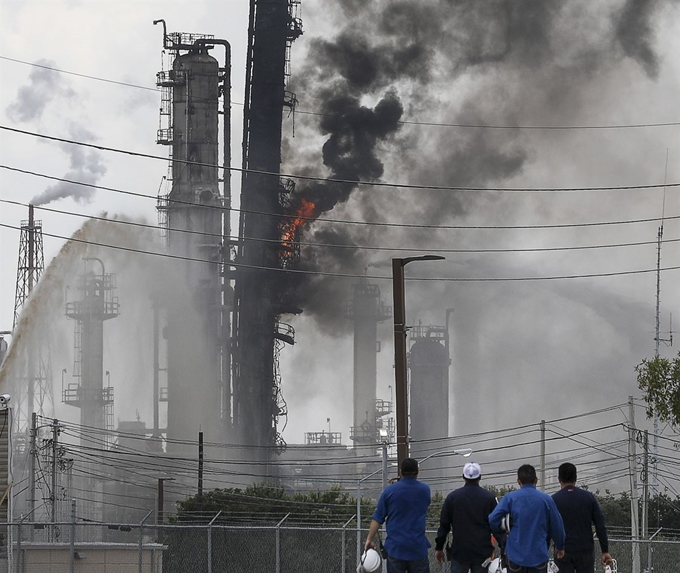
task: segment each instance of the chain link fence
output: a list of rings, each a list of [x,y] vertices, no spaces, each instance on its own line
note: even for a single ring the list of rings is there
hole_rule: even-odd
[[[633,573],[637,570],[641,573],[673,573],[680,570],[680,540],[674,539],[666,539],[657,537],[651,541],[641,541],[635,542],[630,539],[610,539],[609,544],[610,553],[617,561],[619,573]],[[633,565],[639,562],[639,569]]]
[[[357,532],[355,522],[349,522],[342,527],[286,526],[285,520],[273,526],[178,525],[79,523],[40,524],[23,522],[10,524],[8,573],[170,573],[355,573],[357,564],[357,551],[362,549],[367,530]],[[617,561],[619,573],[672,573],[680,562],[680,540],[662,537],[662,531],[652,541],[610,540],[610,552]],[[447,571],[448,565],[437,565],[433,549],[430,553],[431,572]],[[433,529],[427,533],[433,547],[435,533]],[[595,571],[603,571],[599,564]]]

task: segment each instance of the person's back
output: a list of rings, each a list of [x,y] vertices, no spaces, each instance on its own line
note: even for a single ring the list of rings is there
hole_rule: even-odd
[[[478,573],[486,570],[481,564],[492,555],[494,550],[491,540],[491,533],[488,517],[497,504],[496,496],[479,485],[482,476],[479,464],[472,462],[465,464],[463,472],[464,486],[449,493],[443,504],[440,516],[440,524],[436,539],[436,558],[439,563],[443,563],[444,555],[443,549],[449,530],[453,534],[450,547],[451,573],[467,572]]]
[[[428,551],[430,544],[426,536],[426,518],[431,499],[431,492],[429,486],[417,480],[418,470],[418,462],[410,457],[402,461],[401,471],[402,477],[398,482],[385,488],[378,501],[371,523],[364,548],[374,547],[373,540],[383,522],[387,522],[386,528],[387,534],[384,546],[388,556],[387,568],[389,573],[429,573]]]
[[[558,470],[559,481],[562,487],[552,497],[563,519],[566,534],[565,551],[565,557],[557,561],[558,566],[563,573],[592,573],[594,569],[594,542],[592,530],[594,524],[602,552],[601,560],[603,564],[611,561],[611,557],[608,552],[608,538],[603,514],[595,496],[586,490],[576,487],[575,483],[577,478],[576,467],[570,463],[563,463]]]
[[[430,546],[425,536],[427,511],[429,506],[431,493],[429,486],[413,477],[402,477],[399,481],[385,489],[385,494],[382,498],[384,506],[379,503],[376,512],[379,516],[385,515],[387,519],[385,548],[388,554],[396,558],[406,560],[419,559],[426,556]]]
[[[489,522],[493,532],[502,532],[501,523],[508,514],[510,518],[510,531],[507,538],[506,549],[510,570],[530,573],[545,571],[549,557],[549,543],[552,538],[558,556],[563,554],[565,536],[563,522],[554,502],[550,496],[537,490],[535,486],[537,481],[535,469],[528,464],[520,467],[518,471],[518,482],[520,489],[506,494],[489,517]]]

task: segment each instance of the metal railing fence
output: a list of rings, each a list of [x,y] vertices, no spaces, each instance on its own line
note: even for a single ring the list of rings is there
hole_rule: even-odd
[[[152,523],[120,524],[70,522],[53,524],[20,522],[10,523],[8,573],[103,573],[114,570],[120,573],[355,573],[357,563],[356,524],[348,522],[343,527],[287,526],[284,519],[279,524],[266,526],[198,524],[157,526]],[[680,563],[680,540],[676,538],[663,538],[661,531],[651,542],[617,538],[610,540],[610,552],[617,560],[619,573],[671,573]],[[432,573],[447,570],[438,565],[431,550],[430,555]],[[635,552],[639,555],[640,570],[634,570]],[[427,533],[433,546],[436,532],[432,530]],[[367,530],[361,530],[361,540],[365,539]],[[603,571],[600,565],[595,571]]]

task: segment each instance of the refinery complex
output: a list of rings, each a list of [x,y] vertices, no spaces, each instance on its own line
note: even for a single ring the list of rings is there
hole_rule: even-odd
[[[299,298],[300,280],[294,271],[306,265],[299,244],[307,226],[325,210],[282,174],[282,118],[296,109],[296,95],[288,90],[291,45],[303,32],[298,0],[254,3],[249,34],[241,164],[237,170],[231,164],[231,48],[228,40],[202,34],[169,31],[164,19],[153,22],[162,33],[163,66],[155,78],[161,101],[156,141],[169,155],[169,166],[157,199],[158,224],[155,228],[131,229],[128,248],[156,243],[166,255],[162,264],[140,271],[146,278],[133,285],[126,255],[97,248],[87,233],[108,232],[107,220],[90,220],[57,257],[53,269],[43,261],[43,227],[32,204],[21,223],[14,324],[0,339],[3,363],[0,380],[11,397],[15,480],[27,485],[12,500],[13,516],[31,516],[33,522],[67,519],[70,499],[81,497],[79,517],[100,522],[121,522],[137,518],[158,505],[159,485],[170,480],[196,486],[193,460],[229,463],[231,484],[275,483],[293,491],[324,489],[337,473],[361,478],[371,462],[393,460],[396,427],[394,396],[377,396],[378,325],[392,321],[392,306],[370,278],[357,278],[346,292],[343,315],[353,332],[353,418],[349,434],[327,429],[306,432],[303,444],[287,445],[281,433],[287,414],[279,357],[296,342],[296,332],[285,319],[303,312]],[[441,325],[413,325],[409,336],[410,381],[410,434],[414,442],[449,436],[449,310],[441,309]],[[118,320],[135,314],[135,333],[146,360],[138,364],[126,364],[125,376],[110,376],[127,359],[112,333]],[[115,400],[132,394],[152,401],[152,416],[143,417],[134,408],[114,419]],[[133,507],[115,506],[104,502],[111,495],[137,499]],[[77,431],[60,421],[60,412],[78,413]],[[199,491],[220,485],[220,479],[201,475]],[[232,187],[240,187],[239,211],[232,210]],[[69,444],[77,444],[81,455],[69,455]],[[169,509],[177,499],[168,492],[165,504]],[[137,476],[132,484],[121,476],[128,471]],[[352,187],[352,182],[335,182],[336,187]],[[65,368],[64,356],[73,358]],[[322,456],[328,463],[314,464]]]

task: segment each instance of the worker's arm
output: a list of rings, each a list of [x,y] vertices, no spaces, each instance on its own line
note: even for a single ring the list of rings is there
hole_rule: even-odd
[[[373,540],[379,529],[381,524],[373,518],[370,525],[369,530],[365,544],[365,549],[371,548],[375,548]]]

